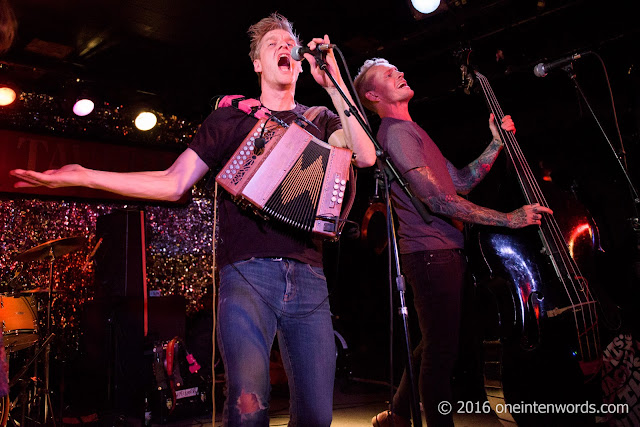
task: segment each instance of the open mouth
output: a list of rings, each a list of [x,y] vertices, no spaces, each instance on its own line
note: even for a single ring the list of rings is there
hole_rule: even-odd
[[[291,62],[290,57],[284,54],[279,57],[278,62],[278,67],[285,70],[289,70],[291,67]]]
[[[401,89],[405,87],[408,87],[407,83],[405,82],[407,81],[404,81],[400,83],[397,87],[397,88]]]

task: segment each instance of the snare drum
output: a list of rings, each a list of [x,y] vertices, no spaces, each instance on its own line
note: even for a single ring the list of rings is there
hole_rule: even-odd
[[[0,321],[5,348],[10,352],[17,351],[28,347],[34,344],[38,339],[37,311],[35,307],[34,298],[22,296],[18,297],[12,297],[0,295]]]

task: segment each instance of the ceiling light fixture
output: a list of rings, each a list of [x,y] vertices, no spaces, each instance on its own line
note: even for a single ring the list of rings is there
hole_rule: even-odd
[[[155,114],[151,112],[146,111],[140,113],[136,118],[134,123],[137,128],[142,131],[147,131],[151,129],[155,126],[157,122],[157,118]]]
[[[419,12],[423,14],[428,14],[433,12],[437,10],[440,5],[440,0],[411,0],[411,4],[413,8],[414,8]]]
[[[13,103],[15,100],[17,96],[15,90],[10,87],[6,86],[0,86],[0,106],[7,106]]]
[[[76,101],[73,107],[73,111],[76,115],[81,116],[86,116],[91,113],[94,109],[94,103],[92,100],[85,98]]]

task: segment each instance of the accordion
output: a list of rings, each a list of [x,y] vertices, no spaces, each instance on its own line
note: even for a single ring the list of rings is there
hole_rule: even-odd
[[[352,152],[345,148],[334,147],[316,138],[295,122],[286,128],[272,121],[269,127],[269,119],[263,117],[255,126],[216,177],[216,182],[226,190],[241,205],[249,206],[262,216],[276,220],[300,230],[317,234],[330,239],[338,238],[343,226],[343,219],[340,215],[345,203],[345,193],[350,176]],[[343,211],[344,218],[348,212],[350,206]]]

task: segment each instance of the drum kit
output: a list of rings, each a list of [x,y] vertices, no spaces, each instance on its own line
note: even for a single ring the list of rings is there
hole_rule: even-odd
[[[0,325],[8,362],[19,372],[9,372],[9,395],[0,399],[0,427],[11,425],[50,424],[55,426],[55,417],[52,411],[50,385],[50,355],[55,336],[60,334],[60,320],[52,328],[52,313],[55,297],[63,292],[54,288],[53,279],[54,263],[57,259],[81,248],[87,242],[85,237],[69,237],[49,241],[22,252],[13,258],[14,270],[0,277]],[[49,274],[46,286],[31,288],[22,281],[22,266],[32,261],[44,261],[48,263]],[[5,276],[11,277],[3,282]],[[17,417],[12,415],[19,411]]]

